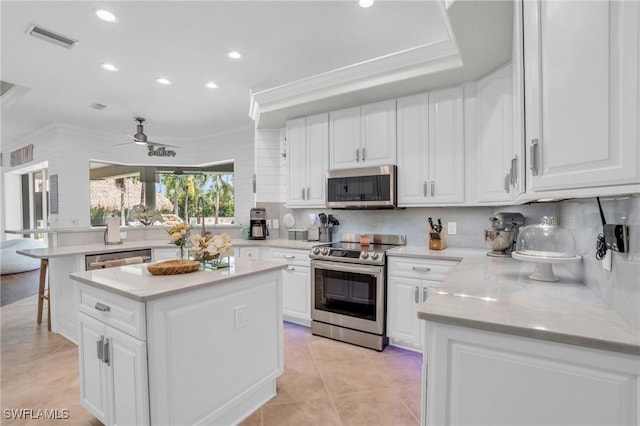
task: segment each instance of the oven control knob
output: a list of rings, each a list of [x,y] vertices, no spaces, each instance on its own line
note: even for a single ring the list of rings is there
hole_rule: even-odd
[[[365,251],[362,251],[360,255],[361,258],[363,259],[367,259],[369,257],[369,253]]]
[[[371,257],[372,260],[377,260],[379,257],[379,253],[375,252],[373,253],[372,253],[370,257]]]
[[[323,250],[322,248],[322,253],[321,253],[322,255],[327,256],[329,254],[330,250],[328,248],[324,248]]]
[[[318,255],[320,252],[320,248],[316,247],[314,247],[312,251],[314,255]]]

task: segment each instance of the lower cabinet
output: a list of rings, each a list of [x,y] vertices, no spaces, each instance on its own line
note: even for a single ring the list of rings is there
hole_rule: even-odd
[[[423,372],[423,396],[422,425],[449,425],[472,424],[505,425],[638,425],[638,391],[640,384],[640,357],[619,353],[431,322],[423,321],[425,325],[425,352]]]
[[[81,403],[104,424],[133,425],[149,425],[149,407],[146,342],[133,337],[81,312],[79,316],[79,354],[80,374]]]
[[[272,248],[270,252],[270,258],[287,261],[289,265],[283,272],[283,316],[284,320],[306,326],[310,326],[311,318],[311,297],[310,293],[311,289],[310,262],[307,250],[303,250]]]
[[[458,262],[454,261],[393,257],[388,257],[387,334],[391,345],[418,351],[423,349],[424,321],[418,320],[417,313],[418,307],[427,300],[430,294],[440,286],[445,278]]]

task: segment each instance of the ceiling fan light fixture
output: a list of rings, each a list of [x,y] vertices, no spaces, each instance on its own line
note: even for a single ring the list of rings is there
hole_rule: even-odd
[[[172,83],[169,79],[162,77],[156,78],[156,82],[162,85],[171,85]]]
[[[367,8],[373,5],[374,1],[375,0],[359,0],[359,5],[364,8]]]
[[[217,89],[219,86],[214,82],[209,82],[205,84],[206,87],[210,89]]]
[[[97,9],[96,11],[95,9],[95,14],[103,21],[112,23],[117,21],[117,19],[115,15],[111,12],[107,10],[103,9]]]
[[[227,51],[226,55],[228,58],[236,60],[241,58],[242,56],[239,51],[231,50],[229,51]]]

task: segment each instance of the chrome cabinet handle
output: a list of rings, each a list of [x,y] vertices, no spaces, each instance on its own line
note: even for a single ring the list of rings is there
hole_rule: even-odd
[[[283,257],[286,259],[294,259],[295,257],[295,255],[284,255]]]
[[[105,339],[103,349],[103,361],[105,364],[110,365],[109,348],[110,343],[110,339]]]
[[[504,189],[506,193],[509,193],[510,187],[510,173],[507,173],[504,177]]]
[[[356,161],[359,162],[360,160],[360,149],[356,149]]]
[[[423,296],[422,301],[425,302],[428,296],[428,289],[429,288],[425,287],[423,289]]]
[[[291,271],[295,270],[295,267],[289,266],[286,268],[284,269],[287,270]]]
[[[303,187],[301,191],[301,196],[304,201],[305,198],[305,190]]]
[[[364,163],[365,159],[365,148],[362,148],[362,154],[361,159]]]
[[[306,192],[306,199],[309,200],[310,198],[310,189],[311,188],[307,187]]]
[[[434,196],[435,190],[435,182],[433,181],[431,181],[430,186],[430,192],[432,197]]]
[[[427,197],[427,183],[425,180],[423,183],[423,196],[426,197]]]
[[[517,156],[516,156],[511,160],[510,177],[510,181],[511,185],[515,186],[516,185],[518,176],[517,175],[517,168],[518,164],[517,160]]]
[[[110,310],[110,306],[97,302],[95,306],[95,309],[101,312],[109,312]]]
[[[537,176],[539,172],[538,169],[537,159],[538,149],[539,140],[534,138],[531,142],[530,151],[530,167],[531,173],[533,176]]]
[[[415,288],[414,297],[415,303],[419,303],[419,288],[417,285]]]
[[[257,191],[257,175],[254,173],[252,177],[252,192],[255,194]]]
[[[101,336],[99,340],[95,343],[97,343],[97,358],[102,361],[104,361],[104,336]]]
[[[412,268],[414,271],[427,272],[431,271],[431,268],[425,267],[417,267],[415,266]]]

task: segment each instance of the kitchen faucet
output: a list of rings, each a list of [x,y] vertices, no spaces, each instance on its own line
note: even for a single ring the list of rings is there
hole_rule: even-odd
[[[204,238],[206,234],[205,227],[205,216],[204,203],[204,199],[201,195],[197,200],[196,209],[200,208],[200,217],[202,225],[202,227],[201,236]]]

